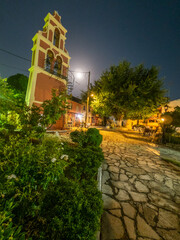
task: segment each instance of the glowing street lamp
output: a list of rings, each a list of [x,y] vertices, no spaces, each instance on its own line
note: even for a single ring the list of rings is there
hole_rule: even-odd
[[[88,88],[87,99],[87,103],[86,116],[85,123],[87,128],[88,120],[89,109],[89,105],[90,91],[90,72],[88,72]]]
[[[79,79],[82,79],[83,75],[83,73],[81,72],[76,72],[75,76]]]
[[[87,128],[88,120],[89,106],[90,91],[90,71],[88,72],[75,71],[71,71],[76,74],[74,74],[78,79],[82,79],[83,75],[83,74],[88,73],[88,82],[87,89],[88,87],[87,96],[87,102],[86,111],[85,124]]]

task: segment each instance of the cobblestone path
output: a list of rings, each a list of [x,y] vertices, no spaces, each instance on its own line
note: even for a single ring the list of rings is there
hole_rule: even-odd
[[[144,141],[134,140],[133,136],[129,138],[122,133],[118,133],[102,131],[104,140],[103,141],[102,146],[105,157],[105,161],[103,165],[102,187],[104,206],[104,212],[102,217],[101,232],[101,240],[126,240],[130,239],[135,240],[150,240],[154,239],[173,240],[180,240],[180,168],[174,167],[170,164],[162,160],[152,152]]]

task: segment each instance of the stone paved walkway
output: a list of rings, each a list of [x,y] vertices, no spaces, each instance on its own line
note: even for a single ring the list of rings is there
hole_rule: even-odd
[[[101,240],[126,240],[130,239],[135,240],[150,240],[154,239],[173,240],[180,240],[180,168],[174,167],[170,164],[161,160],[159,156],[150,151],[149,146],[143,141],[130,138],[121,133],[101,131],[103,135],[103,141],[102,146],[105,157],[105,161],[103,165],[102,187],[104,206],[104,212],[102,217],[101,232]]]

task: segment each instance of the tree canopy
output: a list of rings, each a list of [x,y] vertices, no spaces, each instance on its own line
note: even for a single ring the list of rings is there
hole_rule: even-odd
[[[0,113],[7,113],[8,111],[12,111],[16,108],[14,107],[19,104],[19,94],[14,91],[16,90],[11,89],[8,84],[6,80],[0,78]]]
[[[25,94],[26,94],[27,87],[28,81],[28,77],[22,74],[15,74],[17,75],[13,75],[8,78],[7,77],[7,82],[10,88],[15,89],[17,91],[19,91]]]
[[[29,131],[36,130],[37,126],[45,131],[45,127],[50,127],[65,113],[68,106],[67,101],[67,97],[66,92],[60,92],[55,89],[52,89],[52,98],[43,102],[39,107],[33,104],[32,108],[27,106],[24,100],[25,94],[25,88],[19,88],[10,86],[10,85],[6,79],[0,79],[0,128],[6,126],[11,127],[14,131],[14,129],[18,128]]]
[[[12,89],[17,95],[18,93],[18,97],[22,99],[23,102],[25,99],[26,92],[28,83],[28,77],[22,74],[15,74],[17,75],[13,75],[8,78],[7,79],[7,83],[10,89]]]
[[[17,106],[21,107],[24,105],[26,92],[28,81],[28,77],[22,74],[15,74],[17,75],[10,76],[10,77],[6,79],[1,79],[0,77],[0,112],[3,113],[10,111],[13,111],[15,106],[17,107]]]
[[[180,127],[180,107],[178,106],[177,105],[174,109],[174,111],[169,112],[165,112],[162,116],[164,119],[164,124],[167,125],[172,126],[172,128]]]
[[[157,111],[158,107],[168,101],[165,95],[166,92],[163,88],[163,80],[158,78],[159,73],[159,69],[153,65],[151,68],[145,68],[143,64],[141,64],[135,67],[131,67],[130,63],[126,61],[122,61],[118,66],[112,66],[101,75],[100,79],[95,82],[94,86],[91,87],[91,90],[94,94],[94,100],[91,101],[91,106],[93,107],[94,111],[98,113],[103,117],[104,114],[112,115],[119,119],[120,116],[124,116],[127,118],[136,119],[140,119],[145,118],[150,116]],[[103,107],[104,111],[101,111]]]

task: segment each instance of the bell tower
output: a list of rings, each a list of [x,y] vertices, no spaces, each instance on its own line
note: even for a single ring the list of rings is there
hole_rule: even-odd
[[[70,57],[68,52],[65,47],[66,36],[67,30],[62,26],[61,21],[61,16],[59,16],[58,12],[54,11],[53,15],[48,13],[44,20],[45,24],[42,31],[38,31],[33,38],[32,59],[31,63],[28,85],[26,96],[26,101],[27,105],[32,106],[32,104],[39,106],[43,103],[42,102],[51,98],[51,89],[57,89],[61,91],[67,88],[67,80],[68,72]],[[54,128],[58,129],[62,129],[64,124],[64,116],[55,124]]]

